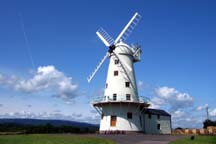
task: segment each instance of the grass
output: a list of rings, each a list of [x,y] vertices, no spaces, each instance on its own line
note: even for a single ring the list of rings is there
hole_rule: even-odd
[[[39,134],[35,134],[33,135],[0,135],[0,144],[115,144],[113,141],[106,139],[91,137],[86,136],[70,135],[57,135]]]
[[[189,139],[191,138],[189,137],[183,139],[180,139],[170,143],[171,144],[216,144],[216,136],[195,136],[195,139],[193,140]]]

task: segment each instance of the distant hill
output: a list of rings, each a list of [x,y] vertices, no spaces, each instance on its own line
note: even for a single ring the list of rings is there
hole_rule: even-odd
[[[2,118],[4,119],[0,119],[0,124],[11,123],[15,124],[28,125],[44,125],[48,123],[54,126],[60,126],[64,125],[68,126],[81,127],[81,128],[86,127],[99,127],[99,125],[93,124],[88,123],[80,122],[65,120],[50,120],[40,119],[36,119],[20,118],[10,119]]]
[[[98,131],[99,127],[99,125],[81,122],[72,121],[64,120],[53,120],[35,119],[29,119],[23,118],[25,119],[20,118],[12,119],[8,119],[4,118],[6,119],[0,119],[0,132],[11,132],[24,131],[28,133],[67,133],[65,132],[76,133],[94,132]]]

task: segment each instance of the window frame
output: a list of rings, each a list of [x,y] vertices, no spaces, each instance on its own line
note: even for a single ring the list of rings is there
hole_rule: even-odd
[[[131,94],[126,94],[126,100],[129,101],[131,100]],[[129,100],[128,98],[129,96]]]
[[[130,86],[130,82],[125,82],[125,87],[129,88]]]
[[[118,76],[118,70],[115,70],[114,72],[114,76]]]
[[[160,130],[161,126],[160,124],[157,124],[157,130]]]
[[[115,59],[114,62],[114,64],[119,64],[119,59]]]
[[[117,99],[117,94],[115,92],[113,95],[113,101],[116,101]]]
[[[149,112],[148,117],[150,120],[152,116]]]
[[[127,119],[133,119],[133,113],[131,112],[127,112]]]

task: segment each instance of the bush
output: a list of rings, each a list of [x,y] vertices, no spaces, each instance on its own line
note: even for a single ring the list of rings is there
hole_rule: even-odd
[[[203,128],[207,128],[209,126],[216,126],[216,121],[212,121],[208,119],[206,119],[203,123]]]

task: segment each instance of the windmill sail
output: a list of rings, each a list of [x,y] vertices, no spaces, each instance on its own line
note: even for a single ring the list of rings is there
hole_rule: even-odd
[[[109,55],[108,51],[105,56],[103,58],[99,63],[95,69],[92,73],[87,79],[88,82],[90,82],[98,70],[104,62]]]
[[[132,32],[133,30],[139,22],[141,18],[141,15],[140,15],[136,12],[129,22],[128,23],[124,28],[120,34],[118,36],[115,41],[115,43],[118,43],[120,39],[121,40],[126,40]]]
[[[111,46],[114,42],[114,41],[110,35],[102,28],[100,28],[96,33],[99,38],[100,38],[107,47]]]

